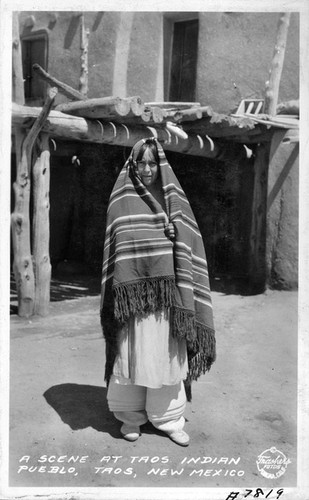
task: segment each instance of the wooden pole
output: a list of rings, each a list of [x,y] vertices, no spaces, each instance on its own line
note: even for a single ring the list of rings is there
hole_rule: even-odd
[[[33,260],[35,279],[35,294],[34,313],[45,317],[48,313],[50,298],[51,267],[49,253],[49,241],[50,237],[49,222],[49,210],[50,206],[49,199],[50,171],[49,135],[45,133],[41,133],[39,143],[40,153],[34,162],[33,171],[33,192],[34,196],[33,217],[32,225],[33,229],[32,233],[33,241]]]
[[[16,178],[13,184],[14,198],[15,203],[14,210],[11,216],[12,243],[13,255],[13,270],[15,279],[18,301],[18,314],[22,317],[28,317],[33,314],[34,302],[34,290],[35,286],[30,241],[30,175],[27,154],[24,148],[24,144],[26,136],[26,129],[18,126],[14,127],[16,160]],[[19,27],[18,12],[13,12],[13,36],[12,59],[12,70],[13,74],[12,87],[12,91],[13,101],[21,105],[25,103],[22,63],[21,45],[19,34]]]
[[[278,101],[280,81],[282,72],[288,31],[290,20],[290,13],[286,12],[280,14],[278,23],[276,41],[271,66],[269,79],[266,83],[265,96],[265,113],[272,116],[276,115],[276,110]]]
[[[269,144],[262,144],[257,148],[254,169],[255,176],[254,179],[254,189],[252,207],[252,219],[250,241],[250,264],[249,268],[250,280],[257,292],[262,292],[266,286],[266,237],[267,215],[268,164],[269,162]],[[265,94],[265,113],[272,116],[276,115],[280,82],[283,66],[287,36],[290,19],[290,13],[281,13],[279,16],[275,46],[271,66],[269,79],[266,83]]]
[[[267,188],[268,178],[269,144],[260,144],[256,151],[256,156],[254,166],[254,184],[251,221],[250,248],[250,260],[249,269],[250,281],[256,293],[260,293],[265,290],[266,282],[266,228],[267,206]]]
[[[89,30],[86,30],[85,27],[84,14],[81,14],[80,19],[80,38],[81,60],[81,70],[79,88],[79,90],[86,98],[88,93],[88,56],[89,34]]]
[[[13,268],[17,292],[18,302],[18,315],[22,317],[29,317],[33,314],[35,286],[32,260],[30,242],[30,223],[29,216],[30,194],[30,177],[29,158],[26,150],[24,146],[25,142],[25,132],[20,128],[15,128],[15,135],[16,152],[17,168],[16,179],[13,184],[13,188],[15,197],[15,204],[14,211],[11,215],[12,239],[13,255],[14,253]]]
[[[39,154],[36,158],[33,168],[33,210],[32,233],[33,260],[35,280],[35,294],[34,313],[43,316],[48,314],[50,295],[51,267],[49,253],[49,240],[50,236],[49,221],[49,206],[50,164],[49,135],[46,133],[42,133],[38,142],[39,150]],[[37,121],[37,129],[39,132],[42,128],[57,94],[57,88],[51,88],[49,91],[41,113]]]
[[[60,104],[56,107],[56,110],[67,114],[71,114],[75,116],[79,116],[96,119],[100,118],[103,119],[107,118],[110,119],[116,114],[120,116],[127,116],[130,112],[131,106],[131,102],[130,98],[108,97],[96,98],[84,100],[83,102],[76,102]]]
[[[66,84],[60,81],[53,77],[42,68],[39,64],[35,63],[33,66],[33,70],[37,73],[38,77],[49,83],[52,86],[57,88],[59,92],[60,92],[64,95],[70,99],[74,101],[84,100],[86,99],[85,95]]]
[[[30,242],[30,223],[29,216],[31,176],[32,148],[42,127],[52,105],[56,89],[51,89],[50,94],[40,113],[27,136],[17,128],[16,131],[16,141],[17,171],[16,180],[13,185],[15,197],[15,206],[14,211],[11,216],[12,232],[12,240],[14,257],[13,268],[16,283],[18,299],[18,315],[22,317],[28,317],[32,315],[34,311],[35,291],[35,282]]]
[[[19,21],[17,12],[13,12],[12,23],[13,21],[13,36],[12,45],[13,43],[12,52],[12,101],[22,105],[25,103],[24,91],[23,74],[22,63],[21,44],[19,34]]]

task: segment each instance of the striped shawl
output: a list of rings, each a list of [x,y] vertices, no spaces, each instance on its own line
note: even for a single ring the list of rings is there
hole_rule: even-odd
[[[166,213],[137,176],[130,160],[135,159],[144,140],[140,140],[134,147],[129,158],[121,171],[111,194],[108,208],[103,260],[101,306],[101,321],[106,342],[106,365],[105,378],[109,382],[117,350],[117,332],[128,319],[130,315],[143,314],[166,308],[170,310],[171,333],[176,337],[186,339],[187,343],[189,370],[188,381],[195,380],[202,374],[209,370],[215,359],[215,340],[212,307],[205,251],[199,229],[188,201],[166,158],[161,145],[156,141],[160,162],[159,166],[166,208]],[[173,223],[177,237],[172,241],[164,234],[168,222]]]

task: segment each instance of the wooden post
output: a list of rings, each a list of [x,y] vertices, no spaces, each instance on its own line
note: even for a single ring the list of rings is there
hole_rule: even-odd
[[[12,52],[12,101],[22,105],[25,103],[23,78],[22,61],[21,46],[19,34],[19,26],[18,13],[13,11],[13,19],[12,17],[13,25],[13,36],[12,45],[13,43]]]
[[[250,244],[250,260],[249,269],[250,281],[256,293],[260,293],[265,290],[266,282],[266,228],[267,206],[267,187],[268,173],[269,151],[269,144],[264,143],[257,147],[254,169],[254,184],[252,208]]]
[[[34,306],[34,294],[35,286],[30,243],[30,223],[29,216],[30,194],[30,175],[29,160],[25,146],[25,132],[19,128],[15,128],[15,135],[16,153],[17,167],[16,180],[13,185],[15,200],[15,204],[14,211],[11,216],[13,255],[14,253],[13,270],[16,284],[18,300],[18,315],[22,317],[28,317],[33,314]]]
[[[84,14],[81,14],[80,19],[80,38],[81,60],[81,71],[80,78],[79,91],[86,97],[88,93],[88,56],[89,34],[89,30],[85,30]]]
[[[29,133],[26,137],[21,133],[19,129],[16,129],[16,139],[17,171],[16,180],[13,185],[15,197],[15,206],[14,211],[11,216],[12,230],[12,237],[14,257],[13,268],[16,283],[18,299],[18,314],[22,317],[28,317],[32,315],[34,311],[35,289],[35,283],[30,242],[30,227],[29,212],[30,198],[32,149],[34,144],[48,114],[56,94],[56,89],[51,89],[47,100],[39,115],[33,125]]]
[[[14,127],[16,159],[16,178],[13,186],[15,201],[14,211],[11,215],[12,243],[13,253],[13,269],[17,291],[18,303],[18,314],[22,317],[28,317],[33,314],[34,304],[34,291],[35,287],[30,242],[30,221],[29,217],[30,197],[30,174],[27,153],[24,147],[26,135],[26,129],[17,126]],[[21,46],[20,42],[18,13],[16,11],[13,15],[13,33],[12,64],[13,76],[12,89],[13,101],[21,105],[25,103],[24,92]]]
[[[267,220],[267,196],[268,182],[269,144],[261,144],[257,149],[254,170],[255,174],[253,199],[252,208],[252,220],[250,242],[250,280],[257,292],[263,291],[266,286],[266,242]],[[276,41],[271,66],[269,79],[266,83],[265,96],[265,113],[272,116],[276,115],[280,82],[283,66],[287,36],[290,18],[290,13],[281,13],[278,22]]]
[[[33,216],[32,226],[33,230],[32,234],[33,242],[33,260],[35,279],[35,294],[34,313],[45,317],[48,313],[50,298],[51,267],[49,253],[49,241],[50,237],[49,222],[49,210],[50,206],[49,199],[50,171],[49,135],[45,133],[41,133],[39,143],[40,153],[34,162],[33,171],[33,193],[34,197]]]
[[[49,197],[50,173],[50,164],[49,135],[46,133],[41,133],[39,143],[39,153],[34,162],[33,171],[33,211],[32,234],[33,261],[35,280],[35,294],[34,313],[45,317],[48,313],[50,298],[51,267],[49,253],[49,240],[50,236],[49,221],[49,210],[50,206]],[[41,130],[53,103],[57,92],[56,88],[50,89],[39,119],[38,129]]]
[[[281,13],[279,18],[277,30],[277,35],[270,72],[269,80],[266,82],[265,97],[265,108],[264,112],[272,116],[276,115],[276,111],[278,100],[280,82],[283,66],[288,30],[290,19],[290,13],[286,12],[287,13]]]

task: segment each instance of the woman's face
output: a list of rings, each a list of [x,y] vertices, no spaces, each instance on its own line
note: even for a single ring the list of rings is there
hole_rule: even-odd
[[[138,173],[142,181],[145,186],[151,186],[158,179],[159,169],[152,152],[148,147],[144,153],[142,159],[137,162],[137,167]]]

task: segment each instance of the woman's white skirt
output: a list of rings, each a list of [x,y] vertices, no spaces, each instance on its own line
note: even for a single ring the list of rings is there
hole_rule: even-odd
[[[187,377],[188,366],[187,357],[187,349],[185,339],[178,339],[173,337],[170,333],[169,315],[167,311],[157,311],[157,312],[142,316],[131,317],[119,334],[119,343],[118,354],[114,363],[113,376],[114,382],[122,384],[130,384],[139,385],[151,388],[160,388],[164,385],[175,385]]]

